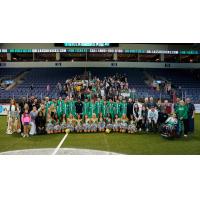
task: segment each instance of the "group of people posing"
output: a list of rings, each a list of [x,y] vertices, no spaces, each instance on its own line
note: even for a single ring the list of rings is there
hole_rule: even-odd
[[[19,104],[12,100],[11,101],[8,117],[8,124],[7,133],[11,134],[15,132],[22,133],[22,137],[30,137],[28,135],[61,133],[68,129],[72,132],[111,132],[109,131],[127,133],[144,132],[158,132],[161,126],[163,131],[168,132],[173,130],[179,125],[177,132],[184,134],[187,138],[188,132],[194,132],[194,106],[190,101],[190,99],[186,99],[186,103],[182,100],[178,99],[173,109],[171,102],[170,104],[166,99],[163,103],[159,99],[156,103],[152,97],[146,98],[142,101],[131,98],[127,99],[121,96],[117,96],[113,99],[106,99],[106,97],[90,99],[86,98],[82,102],[80,98],[76,100],[71,97],[67,97],[63,100],[61,96],[57,99],[50,99],[47,97],[39,102],[36,97],[32,97],[27,101],[24,97]]]

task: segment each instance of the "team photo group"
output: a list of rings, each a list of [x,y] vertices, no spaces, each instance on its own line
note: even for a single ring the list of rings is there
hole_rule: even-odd
[[[177,97],[174,105],[167,100],[155,99],[152,97],[147,97],[143,99],[134,98],[132,94],[128,97],[122,95],[122,91],[129,89],[127,79],[125,76],[120,75],[111,77],[106,78],[102,81],[95,77],[85,85],[81,81],[76,78],[72,80],[67,80],[64,86],[64,90],[60,89],[57,95],[61,96],[57,98],[51,98],[47,96],[39,99],[34,96],[29,97],[24,97],[16,102],[13,98],[11,101],[8,113],[8,121],[7,132],[8,134],[19,133],[24,137],[29,137],[29,135],[63,133],[67,131],[76,133],[105,132],[135,133],[137,132],[146,133],[160,133],[166,137],[187,137],[189,132],[190,133],[194,132],[194,121],[195,109],[194,105],[188,97],[184,101]]]

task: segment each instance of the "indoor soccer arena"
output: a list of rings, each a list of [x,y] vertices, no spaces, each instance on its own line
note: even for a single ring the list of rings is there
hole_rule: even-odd
[[[200,60],[200,44],[165,44],[101,43],[0,43],[0,155],[7,155],[122,155],[196,155],[200,154]]]

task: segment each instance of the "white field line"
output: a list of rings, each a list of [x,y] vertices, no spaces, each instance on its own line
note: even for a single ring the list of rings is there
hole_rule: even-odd
[[[58,145],[55,149],[53,153],[52,154],[52,155],[56,155],[56,154],[66,139],[68,135],[68,133],[66,133],[64,137],[62,139]]]

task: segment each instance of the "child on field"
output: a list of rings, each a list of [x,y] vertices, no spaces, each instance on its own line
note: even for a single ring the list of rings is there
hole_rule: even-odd
[[[22,115],[21,119],[23,126],[23,128],[24,132],[23,137],[29,137],[29,131],[30,127],[31,117],[28,111],[28,108],[25,108],[25,110],[23,114]]]

